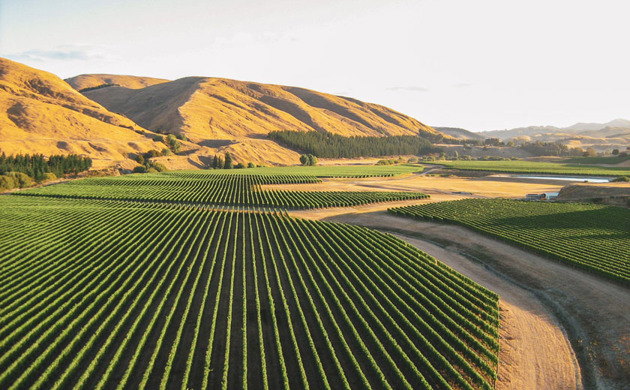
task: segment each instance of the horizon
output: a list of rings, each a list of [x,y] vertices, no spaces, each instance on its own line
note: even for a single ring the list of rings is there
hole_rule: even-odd
[[[384,105],[434,127],[456,127],[474,131],[500,130],[532,126],[567,127],[577,123],[605,123],[615,119],[630,117],[626,103],[630,80],[626,75],[630,57],[622,51],[624,18],[630,6],[609,0],[593,5],[582,2],[533,2],[509,5],[495,0],[478,3],[397,0],[389,3],[323,0],[316,5],[279,0],[263,4],[245,0],[236,4],[219,1],[211,7],[198,0],[185,1],[173,8],[167,0],[122,2],[116,1],[101,5],[70,0],[63,8],[35,0],[0,4],[0,56],[67,78],[82,74],[103,73],[174,79],[193,76],[218,77],[301,87]]]

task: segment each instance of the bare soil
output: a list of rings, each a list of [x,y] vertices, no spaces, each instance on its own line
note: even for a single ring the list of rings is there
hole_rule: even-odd
[[[338,213],[317,218],[313,213],[309,218],[362,225],[404,235],[404,239],[501,295],[501,329],[500,334],[501,350],[497,389],[627,389],[630,382],[630,289],[562,263],[558,263],[457,226],[422,222],[390,215],[386,211]]]

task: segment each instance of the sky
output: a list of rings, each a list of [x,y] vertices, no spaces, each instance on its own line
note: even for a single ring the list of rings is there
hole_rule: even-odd
[[[476,0],[176,0],[0,0],[0,56],[65,77],[89,73],[125,74],[173,79],[189,76],[217,77],[303,87],[385,105],[432,126],[459,127],[475,131],[505,129],[533,125],[569,126],[577,122],[605,122],[618,118],[630,118],[630,57],[627,22],[630,6],[628,0]]]

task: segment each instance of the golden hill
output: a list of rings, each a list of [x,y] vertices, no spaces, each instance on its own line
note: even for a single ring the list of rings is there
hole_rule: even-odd
[[[131,89],[139,89],[169,81],[170,80],[155,78],[124,75],[96,74],[85,74],[66,79],[64,80],[78,91],[81,91],[90,88],[100,87],[106,85],[115,85]]]
[[[164,148],[164,144],[154,142],[149,131],[146,136],[142,134],[145,130],[127,118],[109,111],[97,103],[85,97],[55,75],[20,64],[0,57],[0,151],[10,154],[25,153],[42,153],[46,155],[75,153],[90,156],[94,161],[94,166],[98,168],[116,165],[126,160],[126,154]]]
[[[423,135],[434,136],[440,133],[416,120],[383,106],[362,102],[354,99],[322,93],[300,88],[214,78],[188,77],[139,89],[134,89],[115,86],[86,91],[85,95],[113,111],[122,113],[144,127],[156,131],[171,133],[182,133],[195,142],[220,139],[231,140],[246,138],[260,138],[274,130],[313,131],[327,132],[347,136]]]

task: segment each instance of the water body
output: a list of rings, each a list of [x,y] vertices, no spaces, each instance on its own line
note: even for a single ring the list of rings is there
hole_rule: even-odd
[[[570,181],[581,182],[602,183],[606,183],[610,182],[611,178],[583,176],[582,177],[560,176],[547,176],[525,175],[514,175],[511,177],[520,178],[532,179],[545,180],[553,180]]]

